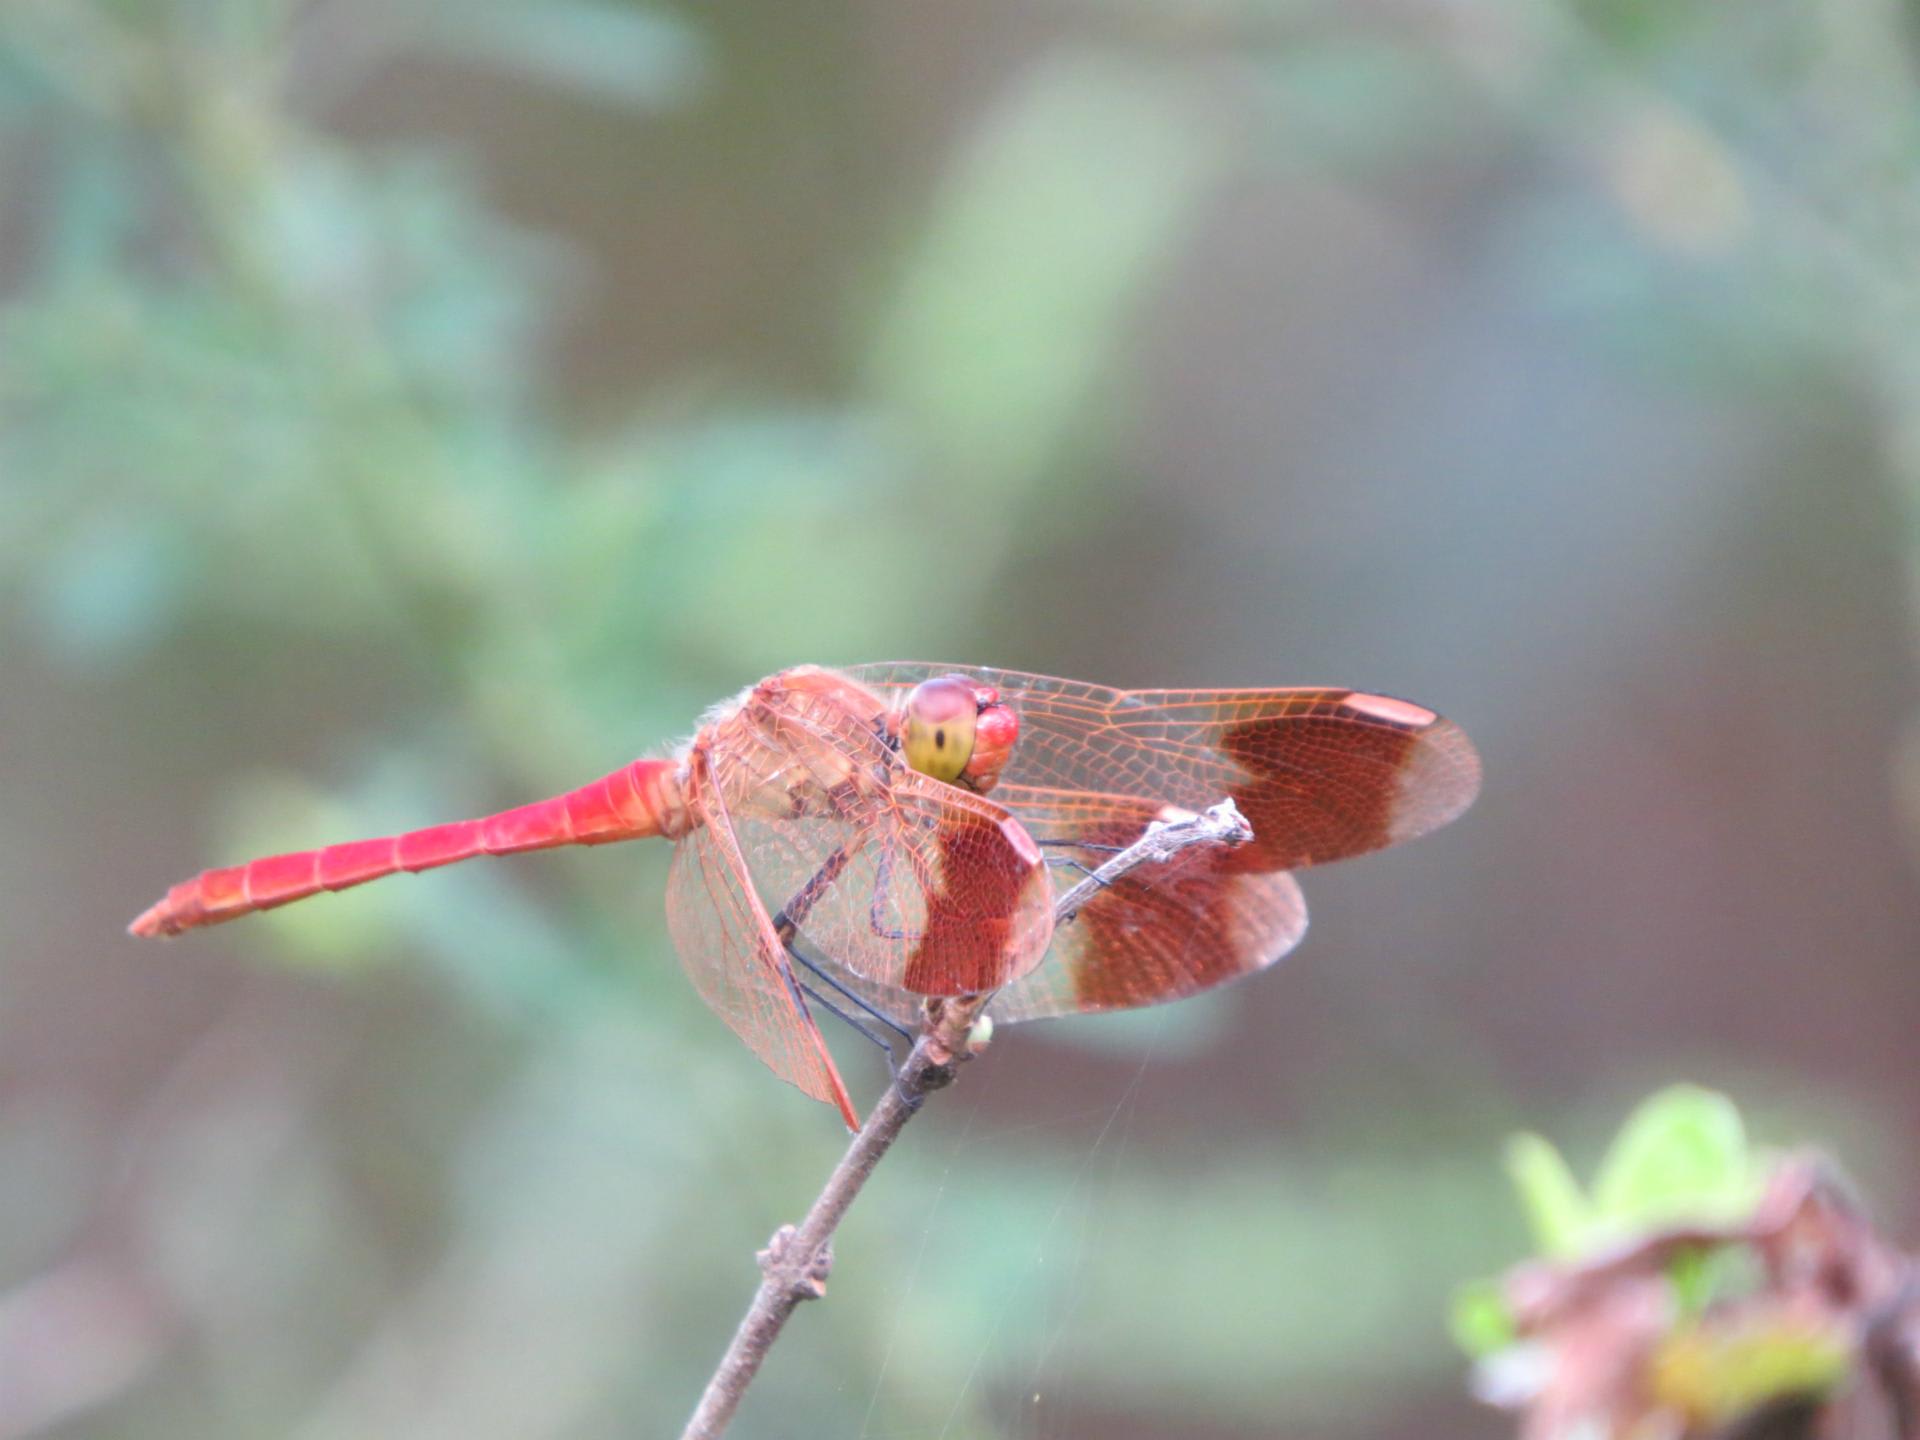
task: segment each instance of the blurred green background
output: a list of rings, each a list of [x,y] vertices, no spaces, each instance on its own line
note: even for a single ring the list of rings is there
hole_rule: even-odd
[[[595,0],[9,0],[0,18],[0,1437],[620,1437],[676,1433],[753,1286],[752,1251],[806,1203],[843,1144],[833,1115],[775,1082],[698,1003],[667,947],[652,847],[565,852],[396,881],[167,946],[135,944],[120,927],[168,884],[207,864],[493,809],[579,782],[688,731],[704,705],[786,664],[914,657],[1009,665],[1127,685],[1344,683],[1417,698],[1462,721],[1486,755],[1488,791],[1465,822],[1426,843],[1308,878],[1316,929],[1296,958],[1233,993],[1133,1017],[1013,1030],[915,1125],[843,1230],[830,1300],[799,1315],[741,1416],[739,1436],[1481,1436],[1506,1427],[1464,1399],[1445,1297],[1526,1246],[1497,1157],[1510,1128],[1545,1130],[1585,1165],[1633,1097],[1682,1076],[1729,1089],[1764,1140],[1823,1139],[1878,1196],[1891,1234],[1920,1224],[1920,899],[1914,887],[1913,558],[1920,475],[1920,12],[1895,0],[1067,0],[659,7]],[[842,1061],[863,1098],[884,1083],[877,1056],[847,1044]]]

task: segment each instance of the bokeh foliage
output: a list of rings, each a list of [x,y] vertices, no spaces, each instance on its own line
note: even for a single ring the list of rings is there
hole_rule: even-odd
[[[1515,1137],[1508,1165],[1533,1228],[1536,1255],[1501,1279],[1468,1286],[1455,1301],[1455,1336],[1473,1356],[1482,1397],[1521,1412],[1524,1432],[1546,1436],[1638,1434],[1653,1426],[1691,1437],[1773,1426],[1806,1433],[1865,1431],[1905,1410],[1913,1378],[1874,1336],[1905,1332],[1907,1258],[1879,1237],[1851,1187],[1815,1152],[1773,1153],[1749,1145],[1741,1115],[1725,1095],[1691,1086],[1674,1086],[1639,1105],[1611,1144],[1588,1192],[1548,1141],[1534,1135]]]
[[[578,781],[688,729],[705,703],[782,664],[919,654],[1022,662],[1077,581],[1124,599],[1136,585],[1106,563],[1131,524],[1130,446],[1146,428],[1139,334],[1206,217],[1239,187],[1313,175],[1400,186],[1515,163],[1533,178],[1488,203],[1478,239],[1507,284],[1627,367],[1773,394],[1862,375],[1914,467],[1909,244],[1915,94],[1904,12],[1890,5],[1496,3],[1417,13],[1316,3],[1064,7],[923,168],[833,232],[858,240],[797,283],[826,291],[808,355],[671,365],[596,387],[564,347],[608,281],[568,239],[510,215],[483,142],[452,125],[355,126],[366,97],[432,83],[486,106],[576,106],[583,142],[551,163],[588,191],[681,127],[745,125],[821,89],[818,56],[756,48],[773,6],[715,15],[596,0],[395,4],[342,0],[18,0],[0,10],[0,569],[7,647],[138,731],[109,778],[148,797],[122,825],[119,879],[146,888],[206,862],[481,810]],[[205,1025],[142,1074],[164,1103],[136,1123],[49,1101],[0,1114],[0,1209],[0,1281],[17,1300],[107,1253],[111,1317],[80,1327],[98,1362],[0,1409],[0,1435],[632,1435],[678,1423],[748,1291],[750,1249],[804,1200],[835,1148],[830,1128],[741,1054],[677,981],[658,921],[659,856],[595,854],[459,874],[279,913],[221,939]],[[1349,1070],[1332,1071],[1334,1097],[1280,1154],[1131,1139],[1127,1089],[1088,1116],[1045,1094],[927,1124],[844,1238],[833,1299],[791,1339],[754,1404],[795,1433],[1080,1433],[1128,1412],[1255,1430],[1277,1416],[1359,1426],[1454,1367],[1436,1320],[1453,1277],[1500,1254],[1501,1187],[1449,1125],[1464,1094],[1510,1125],[1499,1080],[1473,1073],[1427,1114],[1380,1114]],[[1146,1067],[1219,1009],[1094,1035]],[[194,1078],[231,1047],[274,1056],[223,1085]],[[1103,653],[1130,654],[1129,613]]]

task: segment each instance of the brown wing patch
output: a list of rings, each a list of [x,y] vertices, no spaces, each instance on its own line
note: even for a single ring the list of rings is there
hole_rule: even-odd
[[[1041,851],[1017,820],[1005,815],[996,822],[985,816],[948,814],[934,825],[934,839],[939,854],[936,879],[930,876],[924,900],[925,921],[899,980],[901,988],[923,995],[975,994],[998,988],[1034,968],[1045,954],[1046,938],[1034,944],[1034,936],[1043,929],[1050,934],[1052,893]],[[938,784],[914,774],[912,784]]]
[[[990,1011],[997,1019],[1011,1022],[1084,1012],[1134,1008],[1179,999],[1264,969],[1296,946],[1306,931],[1306,906],[1291,875],[1239,868],[1237,851],[1200,847],[1179,852],[1171,861],[1134,870],[1093,895],[1071,922],[1059,929],[1046,964],[996,997]],[[1006,803],[1036,835],[1096,867],[1109,851],[1131,845],[1155,818],[1173,818],[1166,808],[1132,798],[1011,786]],[[1064,886],[1080,879],[1068,870],[1059,877]]]
[[[1219,748],[1241,772],[1228,788],[1255,830],[1255,841],[1235,857],[1243,869],[1293,869],[1377,850],[1445,822],[1477,787],[1477,764],[1463,768],[1473,754],[1456,728],[1414,705],[1347,693],[1298,698],[1220,728]]]

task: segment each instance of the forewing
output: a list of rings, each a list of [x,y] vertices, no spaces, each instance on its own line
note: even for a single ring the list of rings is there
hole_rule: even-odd
[[[1030,971],[1045,954],[1052,926],[1052,891],[1043,857],[1023,828],[1001,805],[908,769],[867,717],[816,693],[758,696],[738,723],[755,737],[716,758],[715,769],[749,871],[770,915],[790,922],[812,952],[864,981],[921,995],[969,994],[996,989]]]
[[[1001,783],[1132,796],[1199,810],[1231,795],[1256,831],[1253,843],[1234,853],[1231,865],[1257,871],[1294,869],[1364,853],[1429,832],[1459,815],[1477,794],[1481,767],[1472,745],[1458,726],[1412,703],[1346,689],[1172,690],[1119,691],[1086,683],[990,668],[903,662],[852,667],[846,674],[892,700],[921,679],[954,672],[998,688],[1022,727]]]
[[[770,1069],[814,1099],[837,1106],[851,1129],[859,1120],[818,1029],[794,983],[789,960],[749,879],[725,812],[708,805],[695,828],[676,845],[668,883],[667,920],[676,951],[701,997]]]
[[[1305,934],[1308,916],[1298,885],[1284,872],[1251,870],[1239,864],[1234,849],[1201,845],[1180,850],[1168,861],[1135,868],[1092,895],[1072,920],[1058,929],[1047,963],[997,996],[988,1012],[998,1021],[1013,1022],[1068,1014],[1142,1007],[1191,995],[1263,969],[1293,949]],[[1114,850],[1132,845],[1154,819],[1175,819],[1179,812],[1138,798],[1002,784],[995,792],[1051,854],[1095,869]],[[1057,878],[1063,889],[1083,878],[1071,865],[1061,865]]]

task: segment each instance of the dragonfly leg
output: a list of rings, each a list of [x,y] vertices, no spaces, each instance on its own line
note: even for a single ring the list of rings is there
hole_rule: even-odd
[[[823,993],[806,982],[798,982],[799,990],[878,1048],[888,1057],[889,1069],[897,1075],[898,1066],[891,1043],[878,1032]]]
[[[1100,879],[1095,868],[1071,856],[1054,853],[1044,853],[1044,860],[1050,865],[1064,867],[1077,872],[1086,879],[1093,881],[1102,888],[1107,888],[1109,882]],[[1068,848],[1109,855],[1120,853],[1123,846],[1085,842],[1069,838],[1048,839],[1040,839],[1036,842],[1043,847]]]
[[[882,1051],[886,1058],[892,1086],[909,1112],[917,1111],[925,1095],[908,1091],[903,1085],[904,1063],[886,1038],[826,995],[805,982],[798,982],[798,989]],[[856,1005],[902,1035],[911,1038],[909,1033],[856,997],[852,997]],[[796,952],[790,952],[811,970],[843,993],[848,993]]]
[[[806,1001],[811,1000],[879,1048],[887,1056],[890,1073],[898,1074],[898,1066],[891,1043],[876,1031],[814,986],[800,979],[789,969],[784,977],[799,1007],[811,1017]],[[885,1017],[826,974],[787,940],[786,953],[814,975],[838,991],[857,1007],[884,1021]]]
[[[783,912],[774,917],[774,927],[790,957],[854,1009],[871,1018],[911,1043],[914,1038],[913,1033],[876,1008],[873,1004],[833,976],[824,966],[809,958],[799,947],[794,928]],[[872,1037],[872,1032],[849,1016],[837,1005],[821,996],[803,983],[802,988],[806,989],[843,1020]],[[891,1046],[885,1041],[875,1041],[891,1053]]]
[[[1082,862],[1066,856],[1046,855],[1045,859],[1048,864],[1070,869],[1106,888],[1108,882],[1100,879],[1096,869]]]

